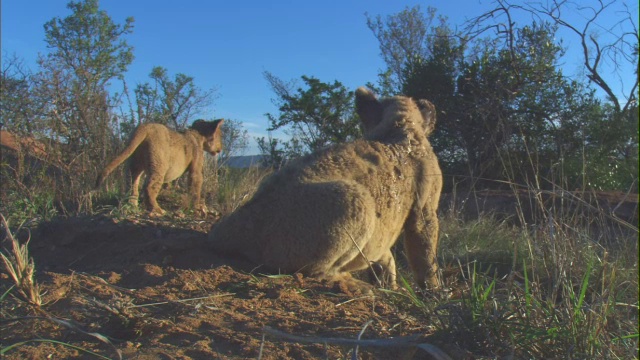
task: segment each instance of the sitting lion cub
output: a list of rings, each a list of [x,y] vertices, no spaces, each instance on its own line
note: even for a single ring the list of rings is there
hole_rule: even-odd
[[[181,176],[185,171],[189,171],[189,190],[196,210],[200,207],[200,197],[203,180],[204,150],[214,155],[222,151],[221,128],[224,120],[220,119],[212,121],[196,120],[186,132],[180,133],[172,130],[163,125],[151,123],[141,125],[135,130],[127,147],[113,160],[109,163],[97,178],[96,187],[100,186],[106,177],[118,166],[131,156],[129,166],[132,179],[131,191],[132,203],[137,205],[139,194],[139,184],[142,174],[146,171],[147,177],[144,188],[146,204],[152,215],[164,214],[164,210],[159,206],[156,199],[163,183],[171,182]]]
[[[385,283],[395,287],[396,267],[391,248],[403,230],[405,251],[417,282],[421,286],[439,287],[436,255],[438,239],[438,221],[436,213],[442,186],[442,174],[436,157],[427,137],[433,130],[435,123],[435,109],[431,102],[399,96],[378,101],[370,90],[359,88],[356,92],[356,110],[362,120],[364,139],[327,148],[294,161],[264,180],[251,200],[212,227],[209,237],[214,249],[224,253],[239,254],[274,271],[287,272],[300,272],[308,276],[347,282],[347,286],[362,288],[363,284],[350,278],[349,272],[368,268],[373,262],[383,270]]]

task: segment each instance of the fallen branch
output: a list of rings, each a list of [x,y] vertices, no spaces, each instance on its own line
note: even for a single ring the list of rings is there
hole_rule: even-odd
[[[262,329],[264,333],[277,337],[289,342],[315,344],[327,344],[348,346],[371,347],[392,347],[407,348],[416,347],[430,354],[437,360],[452,360],[444,351],[433,345],[420,342],[421,336],[416,335],[406,336],[388,339],[367,339],[363,340],[357,339],[339,338],[308,336],[301,336],[289,334],[266,326]]]

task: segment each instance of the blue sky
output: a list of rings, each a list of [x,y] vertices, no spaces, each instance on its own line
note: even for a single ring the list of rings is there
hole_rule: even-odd
[[[147,77],[154,66],[166,67],[171,77],[179,72],[194,77],[197,86],[203,89],[216,88],[218,97],[210,110],[201,116],[208,118],[228,118],[241,121],[252,136],[265,136],[268,124],[264,113],[277,114],[277,109],[272,103],[273,94],[263,76],[263,71],[268,71],[284,80],[299,79],[301,75],[313,76],[327,82],[338,80],[351,89],[377,80],[377,74],[385,68],[376,39],[366,25],[365,11],[371,16],[395,14],[408,6],[421,5],[423,12],[429,5],[438,9],[438,13],[448,17],[451,26],[462,25],[464,21],[494,7],[491,1],[467,0],[449,1],[437,0],[432,2],[379,0],[273,1],[224,1],[184,0],[180,2],[157,0],[101,0],[100,5],[116,23],[124,23],[125,18],[130,16],[135,19],[133,32],[126,39],[134,48],[135,59],[126,76],[129,87],[151,80]],[[3,0],[1,4],[2,56],[17,54],[31,70],[36,70],[37,54],[46,52],[43,24],[55,17],[65,18],[71,12],[66,8],[67,0]],[[564,64],[568,75],[578,74],[580,59],[574,56],[565,59]],[[638,11],[638,2],[627,2],[633,13]],[[564,45],[575,46],[578,41],[567,39]],[[253,140],[249,153],[257,153]]]

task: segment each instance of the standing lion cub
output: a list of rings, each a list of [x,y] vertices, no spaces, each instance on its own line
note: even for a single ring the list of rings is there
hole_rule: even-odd
[[[222,149],[221,128],[224,120],[220,119],[212,121],[196,120],[186,132],[182,133],[174,131],[161,124],[148,123],[140,125],[134,132],[127,147],[114,159],[109,163],[97,178],[96,187],[100,186],[106,177],[118,166],[131,156],[129,166],[132,179],[131,190],[132,202],[137,205],[139,194],[139,184],[142,174],[146,172],[147,176],[144,187],[146,204],[152,215],[164,214],[164,210],[158,205],[156,198],[163,184],[173,181],[187,171],[189,172],[189,191],[192,197],[193,205],[196,209],[201,208],[200,197],[203,180],[204,150],[216,156]]]
[[[422,287],[439,287],[436,255],[438,239],[438,221],[436,212],[442,186],[442,174],[436,157],[427,137],[433,130],[436,120],[434,106],[429,102],[400,96],[379,100],[368,89],[360,88],[356,92],[356,110],[362,120],[364,139],[327,148],[292,162],[263,181],[252,199],[212,227],[209,237],[214,249],[224,253],[239,254],[274,271],[287,272],[300,272],[306,275],[332,280],[347,281],[345,285],[360,288],[365,284],[350,278],[349,272],[368,268],[373,262],[382,267],[385,283],[395,287],[396,267],[391,248],[403,231],[405,252],[417,283]]]

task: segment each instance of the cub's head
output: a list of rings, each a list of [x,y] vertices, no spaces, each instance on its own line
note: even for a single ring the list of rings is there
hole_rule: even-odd
[[[195,130],[200,134],[205,137],[204,150],[214,155],[219,154],[222,150],[222,126],[224,122],[223,118],[211,121],[207,121],[200,119],[193,122],[191,129]]]
[[[430,102],[426,100],[414,100],[408,97],[402,96],[397,96],[381,100],[378,100],[372,92],[364,87],[361,87],[356,90],[356,110],[362,122],[363,130],[365,136],[378,135],[388,132],[394,131],[394,128],[406,126],[408,122],[416,123],[426,136],[430,135],[433,131],[435,127],[436,118],[435,106]]]

